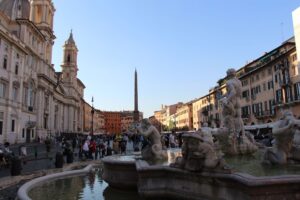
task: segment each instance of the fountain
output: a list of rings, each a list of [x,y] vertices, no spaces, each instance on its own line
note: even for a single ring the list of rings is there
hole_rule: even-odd
[[[141,158],[135,159],[130,162],[131,169],[129,174],[131,178],[125,177],[127,172],[123,168],[124,161],[107,158],[103,161],[104,167],[104,180],[113,188],[117,182],[119,187],[130,180],[132,188],[137,188],[139,194],[144,197],[149,198],[201,199],[299,199],[300,195],[300,166],[296,164],[287,166],[288,161],[299,159],[299,132],[300,123],[290,116],[276,122],[273,130],[275,139],[275,145],[270,149],[263,150],[258,148],[258,146],[251,134],[245,131],[240,112],[241,82],[236,78],[234,69],[227,70],[228,80],[226,85],[227,91],[226,96],[221,100],[223,107],[222,115],[224,127],[217,129],[212,129],[208,127],[204,127],[194,133],[183,134],[182,156],[176,158],[175,162],[168,166],[155,163],[149,161],[156,160],[158,154],[151,150],[152,154],[148,154],[144,155],[145,159]],[[146,133],[156,134],[156,130],[152,125],[147,125]],[[217,143],[212,142],[211,135],[215,136]],[[161,145],[158,146],[158,152],[161,152]],[[140,127],[146,126],[143,123]],[[158,140],[154,140],[156,145]],[[119,174],[115,172],[119,170]]]
[[[235,76],[235,71],[231,69],[227,71],[228,79],[226,86],[228,93],[221,101],[223,106],[223,121],[224,127],[217,129],[213,129],[205,126],[194,133],[187,133],[182,136],[183,142],[181,151],[166,151],[162,146],[160,134],[155,127],[145,120],[135,126],[135,132],[144,136],[149,143],[139,154],[127,156],[119,155],[110,156],[103,159],[103,179],[109,186],[103,193],[106,199],[114,199],[111,194],[116,194],[120,191],[137,191],[140,197],[163,199],[167,198],[178,199],[300,199],[300,164],[296,164],[300,161],[300,121],[295,119],[290,111],[285,112],[282,119],[274,123],[273,132],[275,142],[272,148],[260,149],[251,135],[245,131],[240,112],[241,83]],[[25,193],[34,186],[29,184],[26,190],[20,188],[21,192]],[[218,142],[214,142],[212,136],[216,138]],[[133,199],[138,199],[136,192]],[[59,175],[53,178],[63,177]],[[43,177],[45,183],[47,178]]]

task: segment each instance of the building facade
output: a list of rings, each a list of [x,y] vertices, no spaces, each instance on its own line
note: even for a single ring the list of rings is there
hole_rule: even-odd
[[[298,54],[298,71],[300,67],[300,57],[299,59],[300,55],[300,7],[298,8],[292,13],[293,19],[294,34],[296,45],[297,54],[296,52],[297,56]]]
[[[281,45],[237,70],[237,76],[240,80],[242,84],[241,111],[242,117],[245,125],[252,125],[272,122],[280,118],[283,110],[288,109],[292,110],[296,117],[300,119],[300,84],[299,63],[297,56],[295,38],[293,37],[281,44]],[[221,103],[219,101],[226,93],[226,76],[218,81],[218,85],[210,90],[208,94],[192,101],[192,113],[191,117],[193,122],[189,130],[197,130],[205,123],[212,127],[221,127],[222,125]],[[187,109],[178,108],[176,114],[176,127],[182,127],[188,119],[187,116],[180,117],[179,113],[187,113]],[[162,110],[155,112],[164,112]]]
[[[2,0],[0,3],[0,144],[7,141],[11,143],[29,142],[37,139],[38,137],[42,139],[51,134],[53,135],[62,132],[79,132],[83,130],[83,109],[82,103],[84,87],[83,83],[77,78],[77,49],[72,34],[64,46],[64,57],[61,73],[56,72],[52,64],[52,47],[54,43],[55,36],[53,30],[53,20],[55,9],[51,0]]]
[[[193,109],[192,102],[188,102],[188,103],[180,105],[177,109],[175,114],[173,118],[174,118],[175,125],[174,129],[177,130],[192,130],[193,128],[193,119],[192,115],[193,113]]]
[[[104,113],[105,123],[105,130],[107,134],[117,134],[121,133],[121,113],[119,112],[112,112],[114,111],[108,112],[106,111],[102,113]]]
[[[251,62],[237,70],[237,76],[240,80],[242,84],[241,111],[242,118],[245,125],[250,125],[273,122],[281,117],[283,110],[288,109],[292,111],[297,118],[300,118],[300,48],[300,7],[293,12],[294,36],[281,44],[281,45]],[[222,107],[220,100],[226,93],[226,76],[218,81],[218,85],[210,90],[209,93],[192,101],[192,129],[196,130],[206,123],[212,127],[222,127]],[[154,116],[150,119],[154,122],[158,122],[162,126],[167,125],[166,120],[173,114],[169,114],[166,109],[169,106],[165,106],[160,110],[154,112]],[[179,118],[178,113],[186,112],[179,109],[176,116],[176,125],[181,123],[177,120],[185,120]]]
[[[121,114],[121,131],[123,132],[127,132],[131,127],[135,121],[134,117],[135,113],[135,111],[122,111]],[[139,116],[138,121],[141,121],[143,118],[143,114],[142,112],[138,112]]]

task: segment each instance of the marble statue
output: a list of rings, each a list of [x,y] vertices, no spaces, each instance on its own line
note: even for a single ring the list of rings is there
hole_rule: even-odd
[[[217,139],[221,149],[226,154],[236,155],[237,154],[245,154],[254,153],[258,148],[255,143],[254,139],[252,138],[250,134],[245,133],[243,121],[241,115],[241,110],[240,101],[242,93],[242,85],[240,80],[236,76],[236,72],[234,69],[228,69],[227,74],[228,81],[227,79],[226,86],[227,92],[226,96],[221,99],[223,123],[223,128],[218,129],[213,132],[213,134]]]
[[[202,135],[204,142],[208,143],[212,145],[214,145],[212,133],[213,129],[207,126],[209,125],[206,123],[204,123],[202,127],[198,129],[200,130],[196,131],[198,132],[198,134]]]
[[[177,157],[175,163],[171,164],[171,167],[179,168],[184,169],[190,171],[196,171],[210,170],[223,169],[225,165],[223,160],[221,156],[215,151],[214,146],[207,138],[207,133],[203,132],[200,130],[194,133],[187,133],[182,136],[183,141],[182,150],[182,157]]]
[[[147,161],[153,161],[155,162],[161,160],[167,160],[167,152],[163,150],[161,139],[161,136],[158,130],[152,125],[148,119],[143,119],[140,124],[137,128],[138,133],[139,133],[144,136],[148,143],[141,151],[142,158]]]
[[[290,159],[300,160],[300,157],[299,152],[297,148],[298,139],[299,135],[300,121],[295,119],[292,112],[290,111],[285,111],[282,118],[276,122],[274,124],[272,130],[274,141],[273,147],[269,148],[265,151],[263,164],[264,163],[271,164],[286,164],[288,163]]]

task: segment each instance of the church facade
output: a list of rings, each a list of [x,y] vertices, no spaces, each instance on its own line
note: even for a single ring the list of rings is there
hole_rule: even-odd
[[[77,77],[78,66],[77,65],[77,54],[78,50],[75,43],[72,32],[64,45],[64,53],[61,68],[62,72],[56,72],[52,63],[52,48],[54,43],[55,37],[53,30],[53,20],[55,9],[51,0],[0,0],[0,143],[8,142],[13,143],[17,143],[30,142],[63,132],[83,132],[83,127],[84,85]]]

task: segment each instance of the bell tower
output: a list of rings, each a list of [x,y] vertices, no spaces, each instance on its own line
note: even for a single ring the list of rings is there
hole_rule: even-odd
[[[53,4],[52,1],[53,0],[30,0],[30,7],[31,5],[30,14],[30,21],[34,22],[38,27],[51,28],[49,29],[53,30],[53,21],[55,9]]]
[[[77,56],[78,50],[74,40],[72,30],[68,39],[65,43],[63,47],[63,62],[61,66],[62,68],[62,78],[63,82],[75,86],[77,79],[77,70],[78,72],[77,63]]]
[[[46,62],[50,65],[52,64],[52,48],[54,43],[54,39],[56,38],[53,31],[53,22],[55,9],[52,0],[29,0],[30,2],[30,15],[29,19],[34,23],[43,34],[44,35],[46,40],[45,42],[43,55]]]

